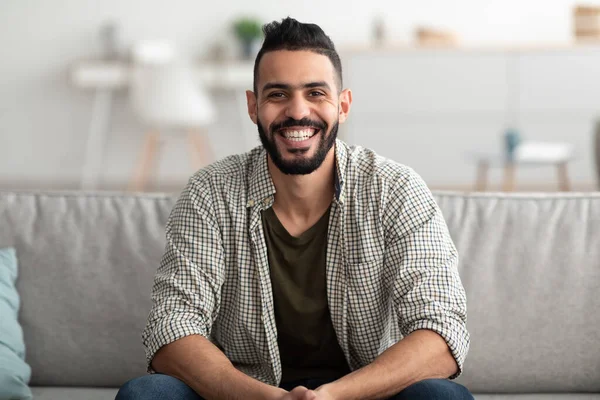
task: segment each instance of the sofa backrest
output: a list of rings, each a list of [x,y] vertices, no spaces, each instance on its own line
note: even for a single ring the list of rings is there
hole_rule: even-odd
[[[460,255],[459,272],[467,293],[468,309],[468,326],[472,339],[464,375],[458,379],[474,392],[520,393],[539,392],[600,392],[600,193],[592,194],[518,195],[475,194],[467,196],[440,194],[436,196]]]
[[[164,249],[164,228],[174,200],[164,195],[149,195],[127,196],[106,194],[56,193],[0,193],[0,247],[15,246],[17,253],[20,275],[17,281],[17,288],[21,296],[20,321],[24,331],[27,355],[26,360],[32,368],[32,386],[97,386],[118,387],[128,379],[145,374],[145,359],[141,341],[141,333],[151,305],[150,294],[153,278]]]
[[[600,392],[600,199],[600,194],[514,195],[495,195],[435,193],[461,257],[460,274],[468,296],[468,324],[471,335],[471,346],[464,373],[458,380],[475,392]],[[88,386],[118,387],[128,379],[145,373],[145,362],[140,336],[149,311],[152,280],[164,248],[164,227],[175,200],[174,196],[67,193],[0,193],[0,247],[15,246],[20,264],[20,276],[17,284],[22,300],[20,317],[27,347],[27,360],[33,369],[32,385]]]

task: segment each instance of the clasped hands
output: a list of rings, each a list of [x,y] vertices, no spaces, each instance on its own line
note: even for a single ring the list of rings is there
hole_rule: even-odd
[[[333,400],[332,396],[323,385],[313,391],[303,386],[298,386],[289,392],[285,392],[278,400]]]

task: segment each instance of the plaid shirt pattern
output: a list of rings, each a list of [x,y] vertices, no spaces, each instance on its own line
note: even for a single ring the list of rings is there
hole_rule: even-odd
[[[437,332],[445,339],[459,367],[459,375],[469,347],[469,335],[466,329],[466,295],[457,271],[458,256],[439,208],[421,178],[409,168],[379,156],[367,149],[349,146],[338,139],[336,143],[336,186],[330,214],[326,263],[327,296],[333,325],[341,347],[352,370],[365,366],[403,337],[418,329],[427,329]],[[260,146],[248,153],[229,157],[197,172],[190,180],[172,210],[166,229],[166,249],[156,274],[152,291],[153,304],[142,336],[149,368],[155,353],[163,346],[188,335],[197,334],[208,338],[220,348],[237,369],[267,384],[278,385],[282,379],[267,251],[261,220],[261,211],[273,205],[275,189],[268,171],[266,151]]]

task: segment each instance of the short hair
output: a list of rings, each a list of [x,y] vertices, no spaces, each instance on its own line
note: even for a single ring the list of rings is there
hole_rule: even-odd
[[[264,40],[261,48],[256,57],[254,67],[254,90],[257,94],[258,69],[260,62],[265,53],[279,50],[304,51],[304,50],[327,56],[335,69],[338,87],[341,92],[342,86],[342,67],[340,57],[336,50],[333,42],[318,25],[310,23],[302,23],[292,18],[288,17],[279,22],[275,21],[263,25]]]

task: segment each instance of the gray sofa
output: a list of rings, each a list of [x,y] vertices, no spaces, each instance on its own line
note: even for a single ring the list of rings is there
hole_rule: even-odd
[[[464,374],[459,378],[479,399],[600,399],[600,194],[515,195],[435,193],[461,257],[460,272],[468,297],[469,314],[468,325],[473,338]],[[150,305],[150,291],[154,274],[163,251],[164,227],[175,198],[169,195],[136,195],[77,193],[22,193],[0,192],[0,247],[15,246],[20,263],[20,275],[17,286],[22,298],[20,318],[27,347],[27,360],[33,371],[31,384],[36,398],[41,400],[112,399],[120,385],[129,379],[146,373],[140,337]]]

